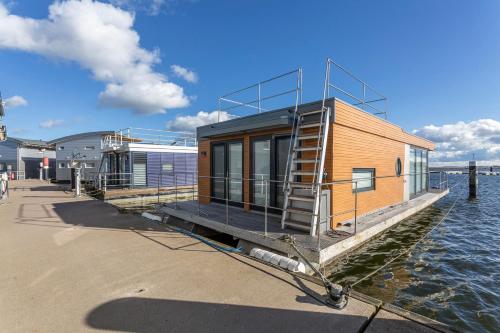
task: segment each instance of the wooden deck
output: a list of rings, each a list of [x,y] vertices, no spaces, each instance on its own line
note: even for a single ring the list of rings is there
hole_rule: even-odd
[[[282,238],[286,235],[292,235],[295,239],[297,247],[305,257],[316,263],[325,264],[359,246],[373,237],[432,204],[450,192],[446,190],[437,192],[429,192],[419,197],[400,204],[389,206],[361,217],[357,219],[357,231],[354,235],[354,225],[321,235],[318,243],[318,236],[312,236],[304,232],[286,228],[281,229],[281,216],[268,214],[266,228],[265,213],[256,211],[246,211],[241,208],[229,206],[226,211],[226,205],[213,203],[206,205],[190,200],[162,204],[161,210],[166,214],[223,233],[231,235],[236,238],[246,241],[254,246],[266,248],[297,258],[296,251]]]

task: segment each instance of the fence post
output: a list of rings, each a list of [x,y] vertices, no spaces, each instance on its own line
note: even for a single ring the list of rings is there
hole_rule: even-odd
[[[358,192],[358,183],[356,180],[355,185],[355,195],[354,212],[354,235],[356,234],[357,230],[357,210]]]
[[[439,190],[442,190],[442,172],[443,171],[439,172]]]
[[[107,175],[105,172],[104,177],[104,185],[103,187],[105,193],[107,189]]]
[[[160,190],[161,174],[159,174],[158,177],[157,192],[157,202],[159,205],[160,201]]]
[[[266,180],[265,183],[265,215],[264,232],[265,236],[267,236],[267,232],[268,214],[268,180]]]
[[[175,173],[174,177],[174,181],[175,193],[175,209],[179,208],[178,207],[177,196],[177,176]]]
[[[197,173],[197,193],[198,209],[198,216],[200,216],[200,205],[199,190],[199,176]]]
[[[225,177],[225,193],[226,201],[225,199],[226,205],[226,223],[228,226],[229,222],[229,213],[228,209],[229,197],[229,181],[228,177]]]

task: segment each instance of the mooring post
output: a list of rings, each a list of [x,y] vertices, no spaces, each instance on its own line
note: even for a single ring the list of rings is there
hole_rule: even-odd
[[[476,161],[470,161],[469,164],[469,197],[473,198],[477,197],[478,181],[478,177]]]

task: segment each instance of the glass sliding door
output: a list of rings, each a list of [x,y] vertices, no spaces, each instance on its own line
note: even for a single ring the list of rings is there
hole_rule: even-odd
[[[212,161],[212,167],[211,176],[213,177],[211,182],[212,186],[212,196],[215,201],[225,200],[227,198],[231,204],[241,205],[243,198],[243,185],[242,181],[243,175],[243,147],[242,142],[225,142],[212,145],[212,153],[211,157]]]
[[[428,190],[428,154],[427,150],[420,149],[416,148],[411,148],[409,157],[410,161],[410,181],[409,185],[410,189],[410,196],[414,197],[418,194],[424,192]]]
[[[252,146],[253,176],[252,174],[253,192],[253,202],[257,205],[265,205],[266,189],[266,181],[270,180],[271,172],[271,139],[253,140]]]
[[[228,169],[229,185],[228,183],[229,191],[229,200],[235,202],[241,203],[243,200],[243,188],[242,184],[243,172],[243,148],[241,142],[235,143],[228,143]]]
[[[224,177],[226,177],[225,166],[225,144],[217,144],[212,146],[212,153],[211,157],[212,161],[212,172],[211,176],[213,177],[211,182],[212,186],[212,196],[216,199],[225,199],[225,182]]]
[[[416,154],[415,161],[416,165],[415,170],[416,176],[415,180],[416,188],[416,193],[418,193],[422,191],[422,156],[422,151],[418,149],[416,149]]]
[[[415,162],[415,149],[411,148],[410,151],[410,185],[409,183],[410,189],[410,195],[414,195],[415,193],[415,181],[416,177]]]

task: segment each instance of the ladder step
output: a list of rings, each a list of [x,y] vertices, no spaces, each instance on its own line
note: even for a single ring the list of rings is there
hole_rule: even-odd
[[[319,162],[319,159],[295,159],[294,162],[297,163],[314,163]]]
[[[289,195],[288,198],[290,200],[301,201],[310,202],[314,202],[315,198],[314,196],[296,195]]]
[[[302,136],[298,136],[298,140],[303,140],[316,139],[320,137],[317,135],[306,135]]]
[[[309,128],[322,126],[322,123],[308,123],[306,124],[302,124],[298,126],[302,129],[305,128]]]
[[[287,212],[291,213],[295,213],[300,214],[311,216],[314,215],[313,211],[310,209],[294,207],[288,207],[287,210]]]
[[[313,184],[309,184],[305,183],[304,184],[300,183],[290,183],[290,187],[293,188],[311,189],[313,188]]]
[[[290,228],[307,232],[311,231],[310,230],[310,224],[306,222],[291,220],[285,220],[284,222],[285,226],[289,227]]]
[[[304,112],[300,112],[300,115],[304,116],[305,115],[310,115],[320,113],[322,112],[321,108],[320,110],[308,111]]]
[[[296,151],[314,151],[321,150],[321,147],[297,147],[293,149]]]
[[[315,172],[311,171],[304,171],[298,170],[294,170],[293,172],[292,170],[292,175],[297,175],[310,176],[314,176],[315,174]]]

